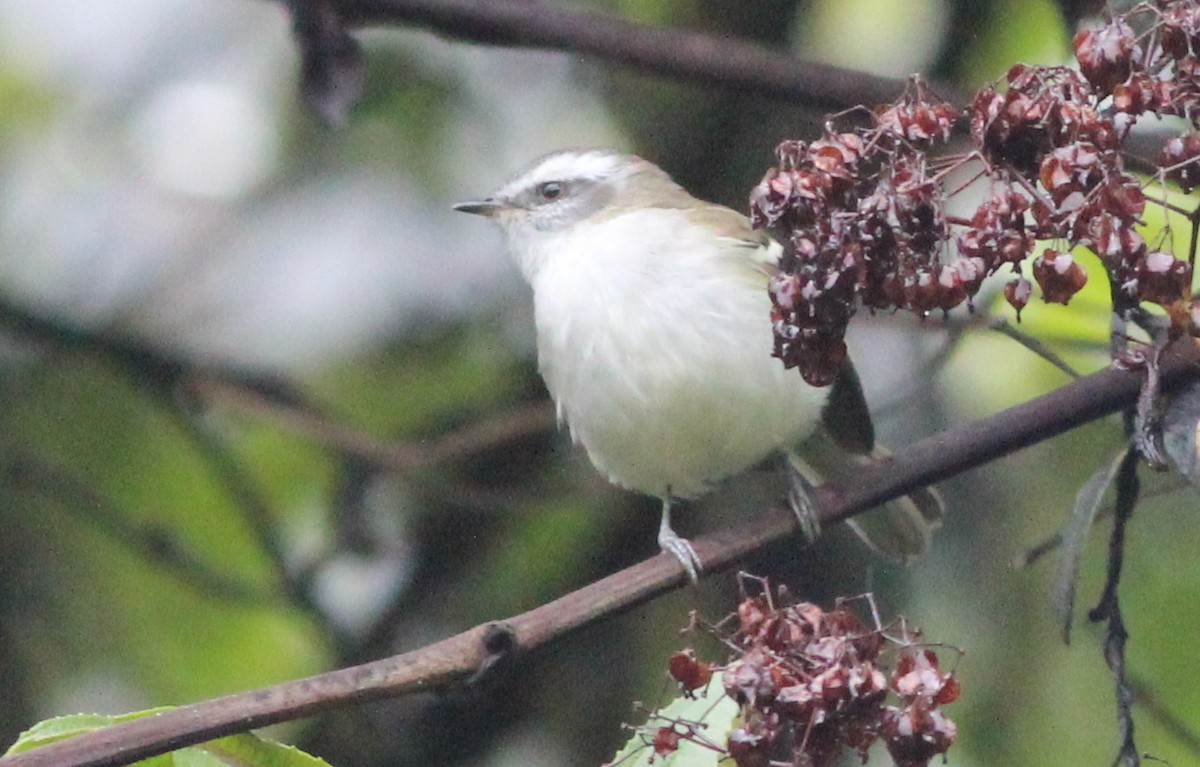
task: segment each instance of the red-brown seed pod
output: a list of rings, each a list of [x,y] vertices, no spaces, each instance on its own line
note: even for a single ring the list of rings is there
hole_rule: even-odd
[[[1112,105],[1114,110],[1136,116],[1148,111],[1157,111],[1164,105],[1160,103],[1161,91],[1158,80],[1144,72],[1134,72],[1128,80],[1115,86],[1112,91]]]
[[[1139,219],[1145,208],[1146,201],[1141,182],[1137,177],[1124,173],[1108,173],[1099,189],[1098,202],[1100,209],[1124,220],[1131,221]]]
[[[1157,160],[1158,167],[1165,169],[1168,178],[1177,182],[1185,192],[1190,192],[1200,184],[1200,133],[1190,132],[1182,136],[1170,138],[1165,144]]]
[[[693,650],[689,648],[675,653],[669,658],[668,669],[670,674],[685,692],[690,692],[705,686],[712,679],[712,663],[698,661]]]
[[[829,131],[821,138],[811,144],[809,151],[814,167],[828,173],[846,174],[855,171],[863,155],[864,145],[861,137],[853,133],[836,133]]]
[[[1016,278],[1005,284],[1004,291],[1004,295],[1007,301],[1016,311],[1019,320],[1021,310],[1026,306],[1032,294],[1032,284],[1026,278]]]
[[[1180,59],[1195,52],[1200,46],[1200,7],[1191,2],[1171,2],[1161,11],[1159,32],[1161,49],[1172,58]]]
[[[1189,264],[1164,251],[1154,251],[1148,253],[1138,269],[1138,295],[1140,299],[1166,306],[1186,300],[1190,292],[1192,277],[1192,269]]]
[[[1124,21],[1116,19],[1100,29],[1080,31],[1074,39],[1074,52],[1082,73],[1100,94],[1109,95],[1117,85],[1129,79],[1135,56],[1139,54],[1134,32]]]
[[[764,732],[752,732],[748,727],[738,727],[729,734],[727,748],[730,756],[738,767],[768,767],[771,742]]]
[[[1086,193],[1102,181],[1099,152],[1090,144],[1075,143],[1054,150],[1045,156],[1040,167],[1039,179],[1056,204],[1061,204],[1072,193]]]
[[[945,677],[944,682],[942,687],[934,698],[934,702],[939,705],[951,703],[958,699],[961,692],[961,687],[954,674],[950,674]]]
[[[902,709],[890,707],[885,711],[881,728],[881,732],[890,754],[898,767],[927,767],[931,758],[946,752],[957,736],[955,724],[928,704],[918,699]]]
[[[681,733],[671,726],[666,726],[657,729],[652,740],[652,747],[656,755],[664,757],[668,756],[678,750]]]
[[[763,625],[773,619],[773,612],[770,608],[766,598],[762,596],[745,598],[738,606],[737,613],[739,620],[739,634],[744,637],[751,638],[761,634]]]
[[[960,113],[951,105],[944,103],[932,104],[918,101],[913,103],[894,104],[877,109],[875,113],[876,127],[885,132],[897,135],[910,142],[921,144],[948,140]]]
[[[1190,118],[1194,128],[1197,126],[1197,110],[1200,106],[1200,58],[1192,52],[1176,61],[1172,80],[1163,80],[1172,84],[1169,100],[1163,101],[1162,113]]]
[[[1033,263],[1033,276],[1041,288],[1044,300],[1048,302],[1067,304],[1076,293],[1083,288],[1087,281],[1087,274],[1074,259],[1070,253],[1051,250],[1045,250]]]
[[[900,651],[891,686],[906,702],[922,695],[931,699],[941,687],[941,675],[938,669],[938,659],[933,650],[906,648]]]
[[[761,706],[771,703],[775,698],[781,686],[781,674],[776,661],[772,654],[763,648],[755,646],[728,667],[722,677],[727,695],[740,703]]]
[[[1147,246],[1141,234],[1137,232],[1132,223],[1106,211],[1102,211],[1088,220],[1086,236],[1082,241],[1096,253],[1110,270],[1123,263],[1128,264],[1137,263],[1145,253]]]

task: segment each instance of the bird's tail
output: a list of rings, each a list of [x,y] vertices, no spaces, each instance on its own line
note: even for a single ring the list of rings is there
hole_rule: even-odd
[[[940,494],[933,487],[925,487],[847,520],[847,524],[871,549],[888,558],[907,561],[925,553],[929,548],[933,532],[941,525],[944,507]],[[805,514],[811,510],[811,490],[816,486],[827,482],[852,487],[856,473],[873,463],[887,459],[889,451],[877,445],[869,454],[855,454],[845,450],[822,429],[802,445],[801,452],[787,451],[786,460],[790,477],[792,505],[805,527]]]

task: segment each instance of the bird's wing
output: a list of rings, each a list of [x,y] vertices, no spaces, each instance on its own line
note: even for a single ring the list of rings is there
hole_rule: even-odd
[[[683,214],[693,222],[710,229],[717,236],[736,245],[728,252],[740,259],[745,259],[745,263],[760,274],[770,277],[776,274],[779,260],[782,254],[782,247],[763,230],[753,228],[746,216],[732,209],[714,204],[703,203],[685,210]]]

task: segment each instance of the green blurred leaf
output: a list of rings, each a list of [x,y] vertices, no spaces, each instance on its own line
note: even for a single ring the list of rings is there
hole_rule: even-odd
[[[328,763],[291,746],[268,740],[251,733],[243,733],[180,749],[170,753],[135,762],[139,767],[328,767]],[[22,734],[6,755],[19,753],[115,724],[167,711],[169,706],[120,715],[79,714],[58,717],[40,722]]]
[[[1170,400],[1163,418],[1163,429],[1164,447],[1180,473],[1195,487],[1200,487],[1200,457],[1198,451],[1200,440],[1200,385],[1192,384]]]
[[[1062,534],[1061,554],[1052,589],[1052,603],[1055,614],[1062,626],[1064,642],[1069,644],[1079,570],[1080,559],[1103,498],[1131,447],[1125,445],[1110,460],[1093,474],[1077,493],[1071,517]]]
[[[652,714],[647,724],[640,727],[609,764],[622,767],[712,767],[726,762],[719,751],[684,738],[680,738],[678,750],[664,757],[657,755],[649,742],[653,737],[653,730],[658,727],[666,727],[678,721],[700,726],[696,729],[701,737],[723,749],[738,719],[740,709],[735,701],[724,694],[722,675],[717,671],[707,687],[694,698],[681,695],[668,705]]]
[[[1050,0],[1000,0],[988,6],[986,28],[998,32],[972,41],[962,69],[961,81],[974,86],[979,86],[1003,76],[1014,63],[1042,64],[1063,64],[1070,54],[1070,36],[1057,5]]]

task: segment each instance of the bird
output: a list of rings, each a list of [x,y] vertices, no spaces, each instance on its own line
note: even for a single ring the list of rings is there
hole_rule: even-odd
[[[774,358],[768,282],[778,269],[782,246],[737,210],[695,198],[653,162],[612,149],[591,148],[554,151],[532,161],[485,199],[455,204],[455,210],[486,217],[500,226],[509,251],[533,292],[538,369],[572,440],[583,447],[595,468],[614,484],[662,500],[658,545],[676,558],[694,583],[702,565],[690,542],[675,532],[671,519],[673,502],[701,497],[728,479],[777,456],[791,478],[789,499],[809,537],[817,532],[811,490],[828,476],[847,475],[880,455],[859,378],[848,358],[831,387],[815,388]],[[939,495],[924,488],[872,512],[876,524],[851,519],[850,524],[871,547],[893,557],[909,558],[925,551],[943,513]]]

